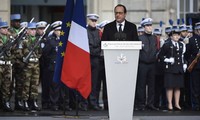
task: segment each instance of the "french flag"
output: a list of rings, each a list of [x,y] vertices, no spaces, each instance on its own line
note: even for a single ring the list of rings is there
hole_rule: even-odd
[[[91,73],[90,58],[89,47],[88,38],[87,34],[85,17],[84,13],[84,9],[83,0],[76,0],[76,3],[74,7],[73,15],[67,44],[63,63],[62,70],[61,78],[62,82],[70,88],[75,89],[86,99],[89,95],[91,91]]]

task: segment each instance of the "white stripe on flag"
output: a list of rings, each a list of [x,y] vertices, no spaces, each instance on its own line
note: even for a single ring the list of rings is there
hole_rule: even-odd
[[[78,47],[84,50],[89,53],[89,48],[88,37],[86,28],[83,27],[73,21],[72,22],[71,26],[68,40]]]

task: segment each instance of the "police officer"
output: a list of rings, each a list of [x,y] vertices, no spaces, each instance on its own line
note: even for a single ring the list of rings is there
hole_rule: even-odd
[[[200,81],[199,83],[200,75],[200,61],[198,61],[196,65],[194,67],[191,73],[190,74],[191,86],[191,90],[192,96],[191,94],[192,100],[192,109],[196,111],[199,111],[200,109]],[[196,31],[193,36],[189,40],[189,44],[187,44],[186,55],[187,58],[189,62],[189,64],[192,62],[200,51],[200,22],[199,22],[195,24],[195,31]]]
[[[24,104],[24,110],[27,111],[32,110],[30,109],[39,111],[40,109],[37,102],[38,96],[39,75],[39,70],[40,72],[39,65],[39,59],[41,54],[41,50],[39,46],[38,48],[33,50],[33,53],[27,60],[23,70],[25,76],[24,77],[25,81],[23,83],[23,88],[22,97]],[[23,58],[24,60],[37,41],[36,36],[36,23],[33,22],[28,24],[27,34],[26,38],[23,42],[22,46],[23,48],[22,53],[23,51]]]
[[[100,40],[99,31],[96,27],[97,23],[97,21],[99,17],[97,14],[89,14],[87,15],[88,21],[88,25],[87,30],[89,42],[90,54],[91,67],[92,79],[92,90],[89,97],[89,107],[90,107],[95,110],[99,110],[101,109],[98,104],[98,99],[100,98],[97,98],[97,83],[100,84],[102,83],[98,82],[99,72],[99,59],[101,50],[100,45]]]
[[[180,41],[182,41],[186,44],[188,44],[189,40],[187,34],[188,36],[187,27],[184,23],[183,25],[179,26],[181,34],[180,33],[181,36]]]
[[[43,79],[41,80],[45,80],[41,83],[45,83],[42,86],[42,91],[44,91],[46,95],[45,96],[41,96],[43,97],[42,100],[49,100],[49,101],[51,105],[51,109],[55,111],[57,111],[59,108],[60,89],[60,87],[59,83],[54,82],[53,79],[55,65],[57,52],[58,48],[58,44],[60,37],[61,26],[62,22],[60,21],[55,21],[55,22],[51,24],[51,28],[53,32],[52,33],[48,38],[45,46],[43,50],[43,55],[46,65],[45,63],[45,68],[46,70],[44,74],[47,76]],[[42,105],[49,104],[48,102],[47,102]]]
[[[1,84],[0,88],[2,103],[4,112],[5,111],[9,111],[9,112],[13,111],[13,110],[10,105],[10,99],[12,95],[12,71],[11,56],[12,58],[11,53],[11,49],[6,51],[5,52],[1,57],[0,55],[0,79],[2,83]],[[6,45],[9,41],[10,39],[10,35],[8,31],[8,23],[6,22],[0,22],[0,48],[1,48]]]
[[[164,64],[158,57],[156,61],[156,66],[155,81],[155,101],[154,103],[155,107],[163,109],[165,109],[166,105],[166,101],[165,101],[166,99],[165,94],[166,96],[164,86]],[[162,31],[162,29],[160,28],[155,28],[153,32],[153,36],[154,35],[156,36],[157,44],[157,51],[161,51],[160,50],[161,46],[161,44],[164,44],[164,40],[161,39]],[[159,52],[156,54],[158,55]]]
[[[179,103],[180,95],[180,88],[184,87],[184,73],[186,70],[187,66],[185,63],[184,59],[185,47],[183,42],[179,41],[180,37],[180,32],[177,26],[173,26],[171,39],[170,41],[165,43],[161,49],[160,53],[159,54],[159,58],[164,62],[165,62],[164,84],[165,89],[166,87],[166,92],[168,104],[168,110],[171,111],[174,109],[175,110],[180,110],[182,109]],[[174,105],[173,107],[172,101],[173,95],[174,97]]]
[[[45,85],[49,85],[45,83],[45,81],[46,83],[45,78],[47,75],[45,76],[44,72],[45,70],[45,62],[43,56],[43,54],[42,54],[39,60],[40,62],[40,79],[42,87],[42,108],[45,109],[50,107],[50,103],[48,93],[49,93],[49,89],[45,89],[49,87]],[[36,23],[36,36],[37,40],[41,35],[42,37],[44,30],[47,25],[47,22],[45,21],[40,21]],[[43,49],[45,46],[46,41],[47,41],[46,37],[45,35],[41,41],[40,47],[41,47],[43,51]],[[44,81],[43,79],[44,77]]]
[[[14,59],[13,60],[13,80],[15,83],[15,109],[18,110],[23,110],[22,95],[22,86],[24,79],[24,73],[22,72],[23,70],[24,63],[22,61],[22,57],[21,59],[22,53],[20,43],[14,48],[13,47],[12,54]],[[16,39],[18,33],[19,33],[21,26],[20,27],[21,15],[19,14],[12,14],[11,17],[11,29],[10,27],[9,31],[14,38]],[[27,24],[26,25],[27,27]]]
[[[41,80],[46,80],[42,83],[46,84],[43,89],[48,89],[44,91],[48,94],[45,96],[47,100],[50,100],[51,105],[51,109],[54,111],[56,111],[60,109],[64,109],[69,111],[72,110],[69,105],[69,89],[64,85],[62,83],[53,81],[54,70],[55,70],[56,59],[58,48],[58,44],[59,42],[61,29],[62,21],[56,21],[51,24],[52,34],[50,34],[43,50],[43,55],[45,63],[46,63],[45,68],[47,71],[44,73],[47,77],[44,79]],[[45,99],[44,97],[43,99]]]
[[[28,22],[21,22],[20,24],[20,28],[25,28],[23,27],[27,28],[28,26]]]
[[[188,38],[191,38],[193,35],[193,30],[192,25],[188,25],[187,27],[188,35],[187,34]]]
[[[139,36],[139,40],[143,41],[142,42],[142,50],[140,50],[139,61],[138,74],[136,92],[136,105],[138,110],[145,110],[145,106],[147,109],[154,110],[158,110],[158,109],[154,107],[155,80],[155,70],[156,54],[157,50],[156,45],[156,40],[155,36],[152,35],[152,19],[150,18],[145,18],[141,23],[141,24],[144,28],[145,33],[143,35]],[[148,97],[146,105],[146,85],[148,85],[148,93],[147,95]]]
[[[99,98],[101,89],[102,87],[101,88],[101,81],[103,86],[103,90],[102,93],[103,91],[102,97],[104,108],[104,110],[108,110],[108,103],[107,94],[106,79],[105,72],[104,57],[103,50],[101,50],[101,52],[99,60],[100,67],[99,68],[99,78],[98,82],[100,82],[100,83],[97,83],[97,98]],[[110,21],[105,20],[103,21],[102,22],[98,24],[98,28],[100,29],[100,37],[101,37],[104,30],[105,24],[106,26],[109,22],[110,24]],[[99,105],[99,102],[98,103]]]
[[[183,88],[181,88],[180,104],[183,108],[184,106],[184,109],[191,109],[191,97],[190,99],[191,94],[189,93],[191,93],[190,88],[191,84],[190,86],[190,74],[187,70],[184,75],[184,79],[185,87]],[[187,26],[184,24],[183,24],[179,26],[180,32],[180,41],[184,43],[184,46],[186,46],[189,42],[189,36]],[[183,47],[185,48],[187,47]],[[186,51],[185,49],[184,51]]]
[[[145,34],[144,33],[144,28],[142,26],[138,26],[137,30],[138,36]]]
[[[166,28],[165,26],[165,32],[166,36],[164,41],[166,42],[170,41],[171,32],[172,28],[171,26],[167,26]],[[164,43],[161,45],[162,46]]]

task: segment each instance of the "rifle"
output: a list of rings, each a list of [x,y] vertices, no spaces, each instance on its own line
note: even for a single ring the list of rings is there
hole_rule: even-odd
[[[34,46],[30,48],[30,51],[27,56],[23,58],[23,62],[27,63],[28,61],[28,60],[33,53],[34,51],[38,46],[46,33],[47,30],[50,25],[49,23],[44,30],[43,34],[41,34],[43,35],[39,37],[37,41],[34,45]]]
[[[0,53],[0,57],[4,55],[5,52],[11,49],[11,47],[13,47],[15,45],[20,43],[20,41],[22,41],[24,36],[25,36],[27,31],[26,27],[23,27],[19,32],[16,37],[16,39],[14,39],[11,35],[9,41],[3,46]],[[33,17],[30,22],[31,23],[34,19]]]
[[[193,61],[192,61],[187,69],[190,73],[191,72],[197,63],[200,57],[200,50]]]

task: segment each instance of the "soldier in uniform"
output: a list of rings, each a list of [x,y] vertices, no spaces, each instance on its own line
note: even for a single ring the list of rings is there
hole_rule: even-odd
[[[38,95],[39,77],[40,70],[39,67],[39,59],[41,54],[41,50],[39,46],[38,48],[33,50],[33,54],[28,58],[25,64],[23,71],[25,76],[24,77],[23,88],[22,97],[24,104],[24,110],[27,111],[32,110],[30,109],[39,111],[40,109],[40,108],[37,103]],[[28,24],[27,35],[25,39],[22,44],[23,59],[27,58],[26,57],[37,41],[36,36],[36,23],[33,22]]]
[[[15,82],[15,109],[18,110],[23,110],[22,95],[22,85],[24,80],[23,77],[24,79],[23,71],[22,73],[24,64],[22,61],[22,58],[20,57],[22,53],[20,43],[17,43],[19,44],[14,47],[16,48],[13,48],[12,53],[14,57],[13,62],[13,79],[12,77],[14,84]],[[16,40],[16,38],[18,33],[19,33],[21,26],[20,27],[21,15],[19,14],[12,14],[11,17],[11,29],[10,27],[9,31]]]
[[[0,55],[0,74],[1,86],[0,85],[1,98],[4,112],[5,111],[13,111],[13,110],[10,105],[10,99],[12,95],[12,69],[11,58],[12,58],[10,49],[5,51],[1,57]],[[10,39],[10,35],[8,31],[8,23],[6,22],[0,22],[0,47],[1,49],[8,43]]]
[[[146,108],[150,110],[158,110],[154,105],[155,86],[155,70],[156,56],[157,50],[156,45],[156,40],[155,36],[152,35],[152,19],[150,18],[145,18],[141,23],[141,24],[144,28],[145,33],[143,35],[139,36],[139,40],[142,41],[142,50],[140,51],[139,60],[138,74],[136,92],[136,105],[138,110],[145,110],[145,108]],[[148,92],[147,96],[148,96],[146,105],[146,85],[148,85]]]
[[[185,48],[184,43],[183,43],[179,41],[180,37],[180,32],[177,26],[173,26],[171,39],[170,41],[165,43],[161,49],[160,53],[159,54],[159,58],[165,63],[164,83],[164,87],[166,88],[166,92],[168,104],[168,110],[171,111],[174,109],[175,110],[181,110],[181,107],[179,103],[180,95],[180,88],[184,87],[184,72],[186,71],[187,65],[183,63],[185,63],[184,58]],[[172,101],[173,95],[175,99],[174,101],[175,105],[173,107]]]
[[[190,74],[191,86],[191,93],[192,95],[191,94],[192,102],[192,109],[196,111],[199,111],[200,109],[200,61],[198,61],[196,65],[194,67]],[[200,53],[200,22],[199,22],[195,24],[195,31],[196,31],[193,36],[189,40],[189,44],[187,44],[186,55],[187,59],[189,63],[189,64],[194,60],[198,53]]]

